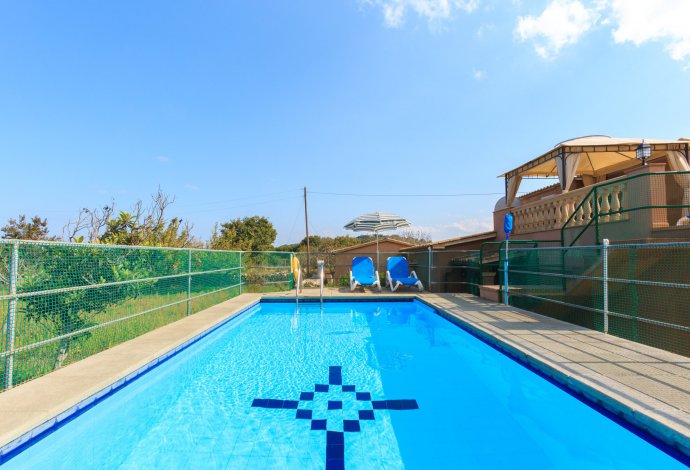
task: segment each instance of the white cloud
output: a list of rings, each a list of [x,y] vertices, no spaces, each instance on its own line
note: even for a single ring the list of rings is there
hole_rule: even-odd
[[[493,220],[490,218],[468,218],[448,225],[447,227],[451,229],[455,232],[455,236],[469,235],[493,230]]]
[[[672,59],[685,62],[690,61],[690,0],[613,0],[610,5],[611,22],[614,26],[613,38],[616,43],[631,42],[636,45],[652,41],[659,41],[665,44],[665,47]]]
[[[155,159],[159,162],[163,163],[167,163],[170,161],[169,157],[160,155],[158,156],[156,156]]]
[[[420,17],[429,21],[443,20],[452,17],[454,13],[459,11],[470,13],[478,8],[480,0],[364,0],[365,3],[381,8],[384,18],[384,22],[388,27],[395,28],[402,26],[408,13],[413,13]]]
[[[578,0],[551,0],[540,16],[531,16],[519,17],[515,33],[521,41],[532,41],[536,52],[543,58],[548,59],[554,57],[564,46],[577,43],[583,34],[587,32],[597,21],[599,14],[596,6],[587,7]]]
[[[483,70],[474,70],[472,75],[475,80],[477,81],[481,81],[486,78],[486,72]]]
[[[616,44],[632,43],[638,45],[650,42],[661,42],[671,58],[690,66],[690,0],[592,0],[588,1],[572,0],[550,0],[545,9],[537,16],[529,16],[519,17],[515,33],[520,40],[532,42],[537,53],[546,60],[556,56],[564,46],[577,43],[581,37],[596,25],[612,29],[612,37]]]

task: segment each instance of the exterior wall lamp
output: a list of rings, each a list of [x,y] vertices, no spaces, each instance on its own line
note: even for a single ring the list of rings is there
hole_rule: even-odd
[[[644,142],[644,140],[636,147],[636,158],[642,161],[643,166],[647,165],[647,159],[651,158],[652,153],[652,149],[651,145]]]

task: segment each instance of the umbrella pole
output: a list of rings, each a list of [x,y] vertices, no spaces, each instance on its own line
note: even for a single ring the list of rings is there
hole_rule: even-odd
[[[378,271],[379,267],[379,244],[378,235],[378,231],[375,232],[376,236],[376,240],[377,258],[376,267],[376,271]]]

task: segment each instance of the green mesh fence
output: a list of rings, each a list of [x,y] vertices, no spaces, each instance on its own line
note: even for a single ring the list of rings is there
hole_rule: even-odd
[[[293,288],[293,278],[290,264],[292,255],[291,253],[283,252],[242,252],[242,276],[243,288],[245,292],[268,292],[285,291]]]
[[[665,243],[661,244],[635,244],[583,247],[523,249],[509,250],[509,304],[551,317],[690,357],[690,243]]]
[[[431,261],[431,282],[429,288],[430,292],[447,293],[470,293],[478,296],[481,282],[480,255],[480,250],[433,250],[426,253],[419,253],[426,261]]]
[[[506,241],[482,243],[479,252],[480,280],[480,285],[504,285],[500,273],[503,267],[504,253],[506,246]],[[546,247],[560,245],[560,240],[511,240],[508,242],[509,248],[529,248]]]
[[[71,244],[64,243],[0,241],[0,304],[2,321],[0,331],[0,375],[5,389],[31,379],[231,298],[246,290],[283,289],[290,287],[290,253],[247,253],[223,251]]]
[[[393,256],[402,256],[408,259],[409,269],[414,272],[421,281],[425,290],[432,292],[464,292],[479,295],[479,250],[464,251],[442,250],[432,250],[391,252],[383,251],[377,253],[369,249],[365,251],[349,252],[313,252],[309,253],[310,276],[307,275],[307,254],[303,252],[295,253],[301,263],[303,284],[306,288],[318,286],[316,278],[316,261],[324,261],[325,271],[325,282],[328,287],[349,288],[349,274],[353,258],[357,256],[371,257],[376,269],[379,273],[382,287],[386,286],[385,278],[387,259]]]

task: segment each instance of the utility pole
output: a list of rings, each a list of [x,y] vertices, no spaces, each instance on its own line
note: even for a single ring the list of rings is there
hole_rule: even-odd
[[[304,190],[304,200],[305,222],[306,235],[307,251],[307,265],[306,269],[307,273],[307,276],[309,276],[310,262],[310,247],[309,236],[308,219],[307,196],[307,189],[305,185]]]

